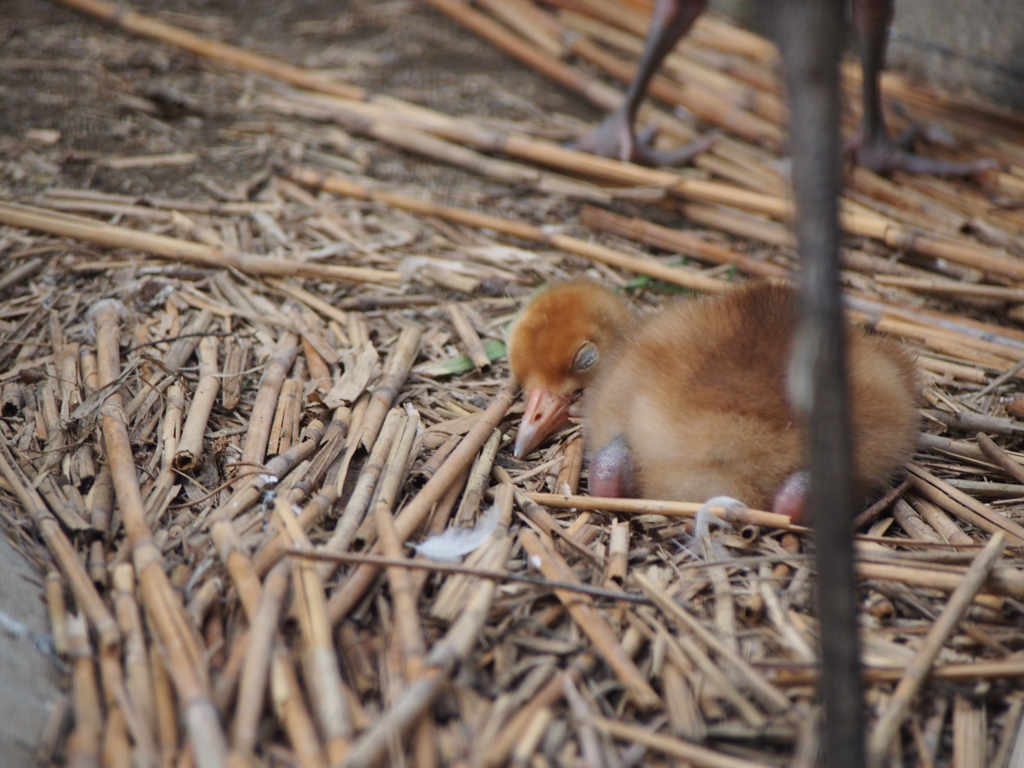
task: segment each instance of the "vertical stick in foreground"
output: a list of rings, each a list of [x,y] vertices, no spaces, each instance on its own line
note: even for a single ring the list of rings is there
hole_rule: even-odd
[[[796,407],[808,423],[808,455],[811,478],[808,505],[817,537],[818,607],[822,646],[819,696],[825,708],[824,753],[821,764],[836,768],[862,768],[864,761],[862,714],[863,700],[859,676],[855,581],[849,530],[853,516],[846,373],[838,264],[839,231],[837,204],[841,180],[840,167],[838,56],[842,46],[844,10],[842,0],[776,0],[774,10],[791,108],[792,175],[797,214],[796,231],[802,259],[801,319],[790,366],[790,391]]]

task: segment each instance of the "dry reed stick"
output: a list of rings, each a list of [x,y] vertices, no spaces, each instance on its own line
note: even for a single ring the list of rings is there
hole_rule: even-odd
[[[79,616],[72,616],[67,623],[73,661],[72,678],[74,729],[68,738],[67,751],[68,765],[72,768],[93,768],[100,765],[101,739],[103,728],[102,707],[96,677],[96,671],[84,619]]]
[[[360,432],[357,439],[366,450],[371,450],[388,411],[401,390],[418,355],[422,331],[418,326],[410,325],[403,330],[390,356],[385,374],[372,391]]]
[[[397,699],[365,733],[356,740],[343,766],[347,768],[362,768],[376,765],[390,747],[418,720],[439,694],[456,665],[465,659],[477,642],[487,619],[497,584],[485,579],[477,587],[459,618],[449,629],[445,636],[433,646],[424,661],[424,670],[420,677],[402,690]],[[512,538],[505,535],[502,546],[492,548],[490,566],[505,564],[512,546]]]
[[[872,768],[880,768],[892,741],[906,716],[912,702],[940,651],[957,626],[976,594],[985,582],[1006,545],[1006,537],[1001,533],[996,533],[986,546],[977,556],[931,629],[892,695],[887,708],[868,740],[868,765]]]
[[[1006,533],[1011,544],[1024,544],[1024,527],[1002,515],[938,478],[914,463],[908,463],[907,467],[914,476],[937,490],[974,514],[975,519],[971,521],[991,533],[1001,531]],[[949,511],[956,513],[935,499],[931,498]],[[915,482],[915,487],[920,493],[922,486]]]
[[[329,280],[393,284],[400,282],[399,272],[363,268],[318,264],[311,262],[226,251],[202,244],[106,224],[88,219],[10,203],[0,203],[0,222],[60,236],[73,238],[112,248],[125,248],[176,260],[225,269],[233,268],[245,273],[266,276],[289,277],[297,275]]]
[[[538,227],[491,215],[439,204],[362,185],[337,175],[323,175],[311,170],[292,167],[287,170],[286,177],[300,184],[359,199],[373,200],[393,207],[427,216],[434,216],[475,227],[491,229],[516,237],[547,245],[612,266],[646,275],[698,291],[718,293],[728,289],[728,284],[699,274],[665,266],[655,260],[636,257],[588,241],[562,234],[551,234]]]
[[[239,681],[237,701],[231,731],[233,748],[244,756],[251,755],[255,750],[259,720],[265,704],[274,641],[277,635],[278,621],[288,585],[291,569],[287,563],[279,562],[270,572],[265,579],[257,610],[250,627],[244,665]]]
[[[5,436],[0,433],[0,472],[31,519],[71,589],[79,606],[96,630],[101,648],[119,646],[120,638],[117,622],[103,601],[85,569],[77,552],[64,533],[59,524],[29,480],[23,474],[15,459]]]
[[[126,563],[116,567],[113,574],[113,584],[115,591],[115,603],[118,619],[124,638],[124,663],[127,689],[141,720],[154,740],[157,734],[157,723],[152,678],[141,617],[135,598],[135,580],[133,567]]]
[[[352,98],[365,98],[366,93],[363,89],[328,78],[265,56],[258,55],[218,41],[208,40],[180,28],[130,10],[126,11],[102,0],[60,0],[63,4],[117,26],[129,32],[158,40],[209,59],[223,63],[235,68],[250,70],[288,82],[296,86]]]
[[[449,303],[445,307],[451,319],[453,328],[462,340],[467,352],[475,367],[482,371],[490,367],[490,360],[484,348],[483,343],[459,304]]]
[[[605,717],[596,717],[591,720],[597,728],[610,736],[642,744],[654,750],[679,759],[697,768],[770,768],[769,764],[726,755],[676,738],[652,732],[645,728]]]
[[[174,467],[180,471],[191,471],[195,469],[202,454],[203,440],[208,422],[217,396],[220,390],[220,378],[217,363],[217,343],[215,339],[205,336],[199,343],[200,364],[198,384],[184,424],[174,457]]]
[[[293,583],[301,633],[304,641],[303,668],[307,689],[322,732],[326,741],[328,759],[333,766],[345,758],[352,735],[352,727],[331,630],[326,613],[326,600],[323,583],[312,564],[304,561],[293,561]],[[275,511],[283,531],[290,537],[292,547],[311,552],[312,547],[289,505],[278,495],[275,504]]]
[[[755,259],[722,246],[707,242],[699,237],[637,218],[631,218],[588,205],[583,207],[579,215],[580,224],[660,248],[677,252],[716,264],[731,264],[746,273],[763,277],[788,278],[790,274],[789,270],[777,265]]]
[[[169,658],[170,672],[182,704],[186,724],[200,768],[219,768],[226,764],[227,745],[206,686],[204,661],[188,628],[188,618],[166,575],[163,559],[144,518],[143,505],[119,391],[111,389],[101,410],[101,426],[115,490],[143,594],[143,602]],[[107,299],[94,306],[92,316],[96,326],[97,343],[96,347],[100,387],[108,387],[120,378],[119,325],[119,304]]]
[[[318,548],[317,552],[334,553],[347,551],[365,517],[375,489],[385,465],[393,443],[403,428],[405,420],[401,409],[395,408],[388,413],[379,431],[369,456],[365,462],[340,516],[328,541]],[[323,563],[319,570],[321,577],[326,580],[332,576],[337,569],[337,563]]]
[[[282,333],[271,357],[267,360],[256,396],[245,437],[240,463],[244,465],[262,464],[265,457],[274,416],[276,412],[280,392],[288,373],[298,354],[298,336],[287,331]]]
[[[703,505],[698,503],[638,499],[593,497],[584,495],[567,496],[563,494],[527,493],[527,497],[536,503],[549,507],[563,509],[596,510],[619,513],[652,514],[693,518]],[[768,528],[801,532],[808,529],[792,524],[788,516],[779,514],[747,509],[741,510],[734,510],[724,507],[713,506],[709,510],[725,521],[747,525],[756,525]]]
[[[762,704],[772,712],[787,712],[791,706],[787,697],[768,681],[740,656],[718,640],[705,626],[669,597],[667,593],[645,574],[637,572],[632,575],[646,595],[655,602],[657,606],[681,628],[695,635],[703,643],[731,666],[743,682],[744,686],[760,700]]]
[[[579,627],[590,639],[598,653],[605,659],[636,704],[645,709],[654,708],[661,700],[635,664],[623,650],[613,630],[593,603],[578,595],[555,589],[555,594],[564,605]],[[519,540],[530,556],[533,564],[548,579],[571,582],[579,582],[574,573],[560,556],[532,531],[524,528],[520,531]]]
[[[512,380],[506,382],[498,394],[437,472],[404,507],[396,518],[396,526],[401,540],[405,541],[420,525],[451,484],[471,462],[476,454],[503,418],[516,395],[518,383]],[[379,567],[366,565],[355,568],[328,603],[328,612],[332,623],[336,624],[346,616],[374,581],[380,571]]]

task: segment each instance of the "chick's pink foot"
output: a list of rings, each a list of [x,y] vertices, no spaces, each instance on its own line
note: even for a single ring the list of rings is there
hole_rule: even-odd
[[[776,513],[789,516],[793,524],[804,524],[808,521],[804,521],[806,499],[809,488],[810,478],[809,473],[805,471],[799,471],[790,475],[779,487],[774,496],[772,507],[772,511]]]
[[[599,497],[626,497],[632,494],[633,481],[632,477],[633,469],[631,456],[624,437],[620,436],[595,452],[590,462],[588,487],[591,495]]]

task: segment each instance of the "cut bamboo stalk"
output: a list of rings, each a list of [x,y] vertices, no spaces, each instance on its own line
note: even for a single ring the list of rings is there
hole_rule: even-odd
[[[438,204],[399,194],[375,189],[336,175],[322,175],[310,170],[292,167],[286,173],[286,177],[300,184],[359,199],[374,200],[393,207],[427,216],[435,216],[471,226],[490,229],[513,236],[550,246],[612,266],[643,274],[698,291],[719,293],[729,288],[727,283],[683,270],[667,267],[652,259],[644,259],[628,255],[615,250],[566,235],[551,234],[538,227],[495,216]]]
[[[669,516],[695,517],[697,512],[703,505],[698,503],[637,499],[592,497],[583,495],[567,496],[561,494],[527,493],[528,498],[536,503],[553,508],[564,509],[597,510],[619,513],[654,514]],[[755,510],[732,510],[725,507],[712,506],[711,511],[722,519],[746,525],[756,525],[783,530],[804,531],[803,527],[792,525],[789,516]]]
[[[247,651],[239,683],[237,701],[231,732],[233,749],[245,756],[253,755],[256,745],[259,720],[265,704],[274,641],[277,635],[278,621],[289,581],[290,565],[285,562],[279,562],[266,577],[255,616],[250,627]]]
[[[288,331],[281,334],[274,352],[266,364],[256,396],[245,437],[240,464],[247,466],[258,466],[262,464],[266,455],[267,446],[280,391],[287,375],[298,354],[298,336]]]
[[[878,275],[875,279],[880,285],[889,285],[904,288],[918,292],[949,296],[984,297],[1016,302],[1024,302],[1024,289],[1000,286],[974,284],[936,278],[930,279],[883,275]]]
[[[30,481],[24,476],[16,462],[6,438],[0,434],[0,472],[31,519],[72,591],[80,608],[95,628],[102,648],[119,646],[120,636],[116,620],[103,601],[85,569],[78,554]]]
[[[422,523],[436,502],[440,500],[454,480],[467,468],[474,457],[503,418],[516,395],[518,384],[514,380],[505,383],[499,393],[438,471],[406,505],[396,518],[396,526],[401,540],[405,542]],[[328,613],[333,624],[340,622],[362,597],[380,572],[380,568],[373,566],[358,566],[348,577],[341,587],[331,598],[328,605]]]
[[[399,272],[361,268],[319,264],[288,259],[225,251],[202,244],[106,224],[88,219],[12,203],[0,203],[0,222],[17,227],[22,227],[59,236],[74,238],[112,248],[123,248],[140,251],[165,258],[225,269],[233,268],[246,273],[267,276],[287,277],[298,275],[329,280],[384,283],[399,283],[401,278]]]
[[[703,643],[724,660],[728,661],[735,673],[739,675],[745,687],[752,693],[772,712],[787,712],[791,706],[787,697],[771,684],[741,657],[719,641],[715,636],[687,611],[672,600],[652,579],[641,573],[634,573],[633,577],[645,592],[667,616],[682,628],[692,633]]]
[[[343,760],[348,751],[352,733],[352,727],[331,630],[326,614],[326,600],[323,584],[312,563],[299,560],[293,562],[293,583],[300,628],[304,641],[303,668],[307,689],[322,732],[326,741],[328,759],[333,766]],[[275,503],[275,512],[284,532],[290,537],[292,546],[302,551],[311,551],[312,547],[289,505],[282,497],[278,496]]]
[[[592,602],[579,595],[559,590],[554,591],[579,627],[590,639],[598,653],[605,659],[636,704],[646,709],[659,705],[660,699],[635,664],[623,650],[614,632]],[[575,575],[564,560],[537,535],[526,529],[521,529],[519,538],[523,546],[529,554],[534,565],[547,578],[558,581],[577,582]]]
[[[580,213],[580,224],[659,248],[677,252],[716,264],[730,264],[747,273],[763,277],[788,278],[790,274],[789,270],[777,265],[757,260],[727,248],[707,242],[699,237],[637,218],[630,218],[591,206],[584,206]]]
[[[445,308],[451,319],[453,328],[462,340],[467,352],[475,367],[481,371],[490,367],[490,360],[479,336],[468,319],[462,307],[455,303],[448,303]]]
[[[923,498],[912,496],[908,499],[911,505],[932,528],[939,532],[943,539],[953,544],[966,545],[973,544],[973,540],[959,528],[944,510]]]
[[[195,469],[202,454],[203,440],[207,426],[220,386],[220,378],[217,363],[217,341],[205,336],[199,343],[200,357],[199,382],[185,421],[173,460],[176,470],[188,472]]]
[[[188,618],[166,575],[162,557],[145,522],[142,502],[119,392],[112,388],[101,410],[101,425],[115,490],[143,594],[143,602],[169,657],[170,672],[184,710],[186,725],[196,753],[197,765],[201,768],[219,768],[226,764],[227,745],[206,686],[204,661],[188,628]],[[93,319],[96,325],[98,369],[101,387],[108,387],[120,378],[119,343],[119,304],[106,299],[93,307]]]
[[[457,664],[465,659],[477,642],[488,615],[497,585],[485,579],[477,587],[459,618],[440,641],[432,647],[424,662],[424,670],[421,676],[402,691],[397,699],[369,730],[356,741],[344,764],[345,768],[367,768],[378,763],[388,749],[418,720],[439,694]],[[506,535],[503,540],[503,546],[496,546],[491,551],[491,560],[487,565],[493,567],[504,564],[511,550],[512,538]]]
[[[1001,533],[997,533],[977,556],[961,582],[951,596],[912,662],[908,666],[904,676],[894,691],[888,707],[869,738],[868,745],[868,765],[872,768],[879,768],[888,752],[890,744],[906,716],[912,702],[940,651],[959,623],[976,594],[985,582],[1005,548],[1007,538]]]

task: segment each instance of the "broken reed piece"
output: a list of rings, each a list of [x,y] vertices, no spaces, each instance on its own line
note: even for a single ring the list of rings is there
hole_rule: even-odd
[[[544,506],[561,509],[596,510],[618,513],[653,514],[693,518],[704,505],[699,503],[623,498],[606,498],[583,495],[567,496],[563,494],[535,493],[526,493],[528,499]],[[762,526],[762,527],[800,532],[808,531],[805,527],[792,524],[789,516],[780,514],[748,509],[732,510],[722,506],[711,506],[710,511],[728,522]]]
[[[555,589],[555,594],[564,605],[582,632],[588,636],[597,651],[612,669],[636,705],[645,710],[660,705],[660,699],[632,660],[623,650],[614,631],[593,603],[580,595]],[[530,557],[531,564],[548,579],[557,581],[578,582],[576,575],[564,560],[533,531],[523,528],[519,534],[519,540]]]
[[[395,520],[396,527],[401,541],[407,540],[429,514],[432,508],[445,494],[452,483],[468,466],[505,415],[518,393],[518,383],[511,380],[506,382],[495,398],[474,424],[438,471],[400,511]],[[379,567],[362,565],[352,571],[331,598],[328,605],[328,611],[332,625],[341,621],[362,597],[380,572]]]
[[[286,330],[281,335],[273,353],[266,362],[247,428],[241,456],[239,463],[246,466],[261,465],[265,458],[272,425],[277,408],[279,395],[288,373],[298,354],[298,336]]]
[[[372,448],[385,418],[394,401],[400,392],[418,355],[422,332],[418,326],[413,324],[404,328],[390,355],[385,374],[372,390],[362,426],[356,439],[367,451]]]
[[[1015,479],[1020,482],[1024,482],[1024,466],[1013,459],[987,436],[982,432],[977,432],[976,437],[979,446],[985,454]]]
[[[145,521],[142,500],[119,390],[111,386],[120,379],[119,334],[123,307],[114,300],[103,300],[92,307],[92,319],[96,329],[96,348],[100,387],[111,387],[100,412],[102,434],[118,503],[129,542],[146,611],[167,653],[169,667],[178,695],[199,768],[221,768],[226,765],[227,744],[207,688],[205,659],[188,630],[188,617],[166,574],[162,556]]]
[[[468,355],[477,369],[482,371],[490,367],[490,360],[479,336],[467,317],[465,312],[459,304],[453,302],[444,306],[451,319],[453,328],[462,340]]]
[[[426,216],[433,216],[480,228],[492,229],[499,232],[546,245],[609,265],[643,274],[697,291],[718,293],[729,289],[728,283],[681,269],[667,267],[654,260],[632,256],[613,249],[563,234],[551,234],[539,227],[491,215],[435,203],[370,187],[333,174],[324,175],[311,170],[292,167],[286,170],[285,177],[299,184],[358,199],[372,200],[392,207]]]
[[[893,693],[885,711],[868,740],[868,768],[880,768],[892,741],[906,716],[912,701],[923,683],[940,651],[956,628],[975,596],[991,573],[1007,542],[1004,534],[996,533],[976,558],[951,596],[941,614],[935,622]]]
[[[662,612],[683,630],[691,633],[719,657],[727,661],[743,681],[744,686],[771,712],[787,712],[791,706],[788,698],[740,656],[722,643],[717,637],[683,607],[678,605],[667,593],[645,574],[634,572],[632,576],[644,592],[658,607]]]
[[[496,583],[485,579],[480,582],[466,603],[459,617],[451,626],[445,636],[432,647],[425,658],[422,674],[404,688],[378,720],[355,741],[345,763],[346,768],[367,768],[377,764],[384,755],[421,716],[441,692],[458,664],[464,661],[479,641],[480,634],[486,623],[497,587]],[[499,544],[489,549],[490,560],[482,565],[486,568],[502,567],[506,563],[512,548],[512,537],[505,533]],[[500,403],[506,387],[496,402]]]
[[[307,691],[326,743],[326,754],[332,766],[342,761],[347,753],[353,733],[347,702],[347,694],[341,675],[330,624],[327,618],[324,585],[312,563],[293,559],[293,587],[304,648],[302,666]],[[312,546],[296,519],[291,506],[279,495],[275,502],[274,509],[282,530],[291,540],[291,547],[311,552]]]
[[[288,561],[282,561],[273,567],[264,580],[264,586],[255,615],[250,626],[244,666],[239,681],[235,712],[231,728],[232,748],[247,757],[253,754],[257,743],[257,732],[264,705],[271,666],[271,657],[279,620],[292,569]]]
[[[356,267],[317,264],[313,262],[262,256],[222,250],[207,245],[107,224],[81,217],[54,213],[43,209],[3,202],[0,206],[0,222],[13,226],[81,240],[112,248],[125,248],[169,259],[225,269],[237,269],[244,273],[265,276],[291,277],[296,275],[330,280],[395,284],[401,281],[399,272]]]
[[[235,68],[254,71],[292,84],[298,87],[330,93],[348,98],[364,98],[367,92],[363,89],[315,74],[306,69],[290,65],[284,62],[266,57],[217,41],[208,40],[183,29],[130,10],[125,10],[102,0],[59,0],[62,4],[111,24],[116,25],[129,32],[159,40],[175,47],[192,52],[198,56],[220,62]]]
[[[967,521],[972,523],[992,534],[999,532],[1005,533],[1011,545],[1024,545],[1024,527],[974,499],[928,472],[918,465],[911,462],[906,466],[915,477],[915,490],[951,513],[960,516],[962,508],[968,510],[970,517]],[[943,503],[946,498],[952,500],[955,504]],[[937,492],[929,494],[929,486]]]
[[[114,568],[112,581],[115,591],[114,601],[119,624],[124,638],[124,661],[126,686],[144,729],[144,738],[136,741],[139,747],[145,746],[150,759],[154,759],[154,744],[157,733],[156,712],[149,658],[141,615],[135,597],[135,580],[134,569],[130,563],[123,563]]]
[[[220,378],[217,363],[217,342],[215,338],[207,336],[201,339],[199,345],[199,382],[193,397],[181,434],[173,460],[175,469],[186,472],[194,470],[197,466],[203,450],[203,440],[211,413],[220,389]]]
[[[47,548],[74,594],[79,607],[96,630],[101,647],[119,647],[120,635],[116,620],[107,607],[85,569],[77,552],[63,531],[60,524],[50,511],[30,480],[26,477],[17,463],[5,436],[0,433],[0,472],[11,490],[28,513]]]
[[[755,259],[725,247],[711,243],[697,236],[675,229],[658,225],[640,218],[624,216],[592,206],[587,205],[580,211],[579,224],[649,245],[720,265],[729,264],[746,273],[758,276],[787,279],[791,272],[782,266]]]

